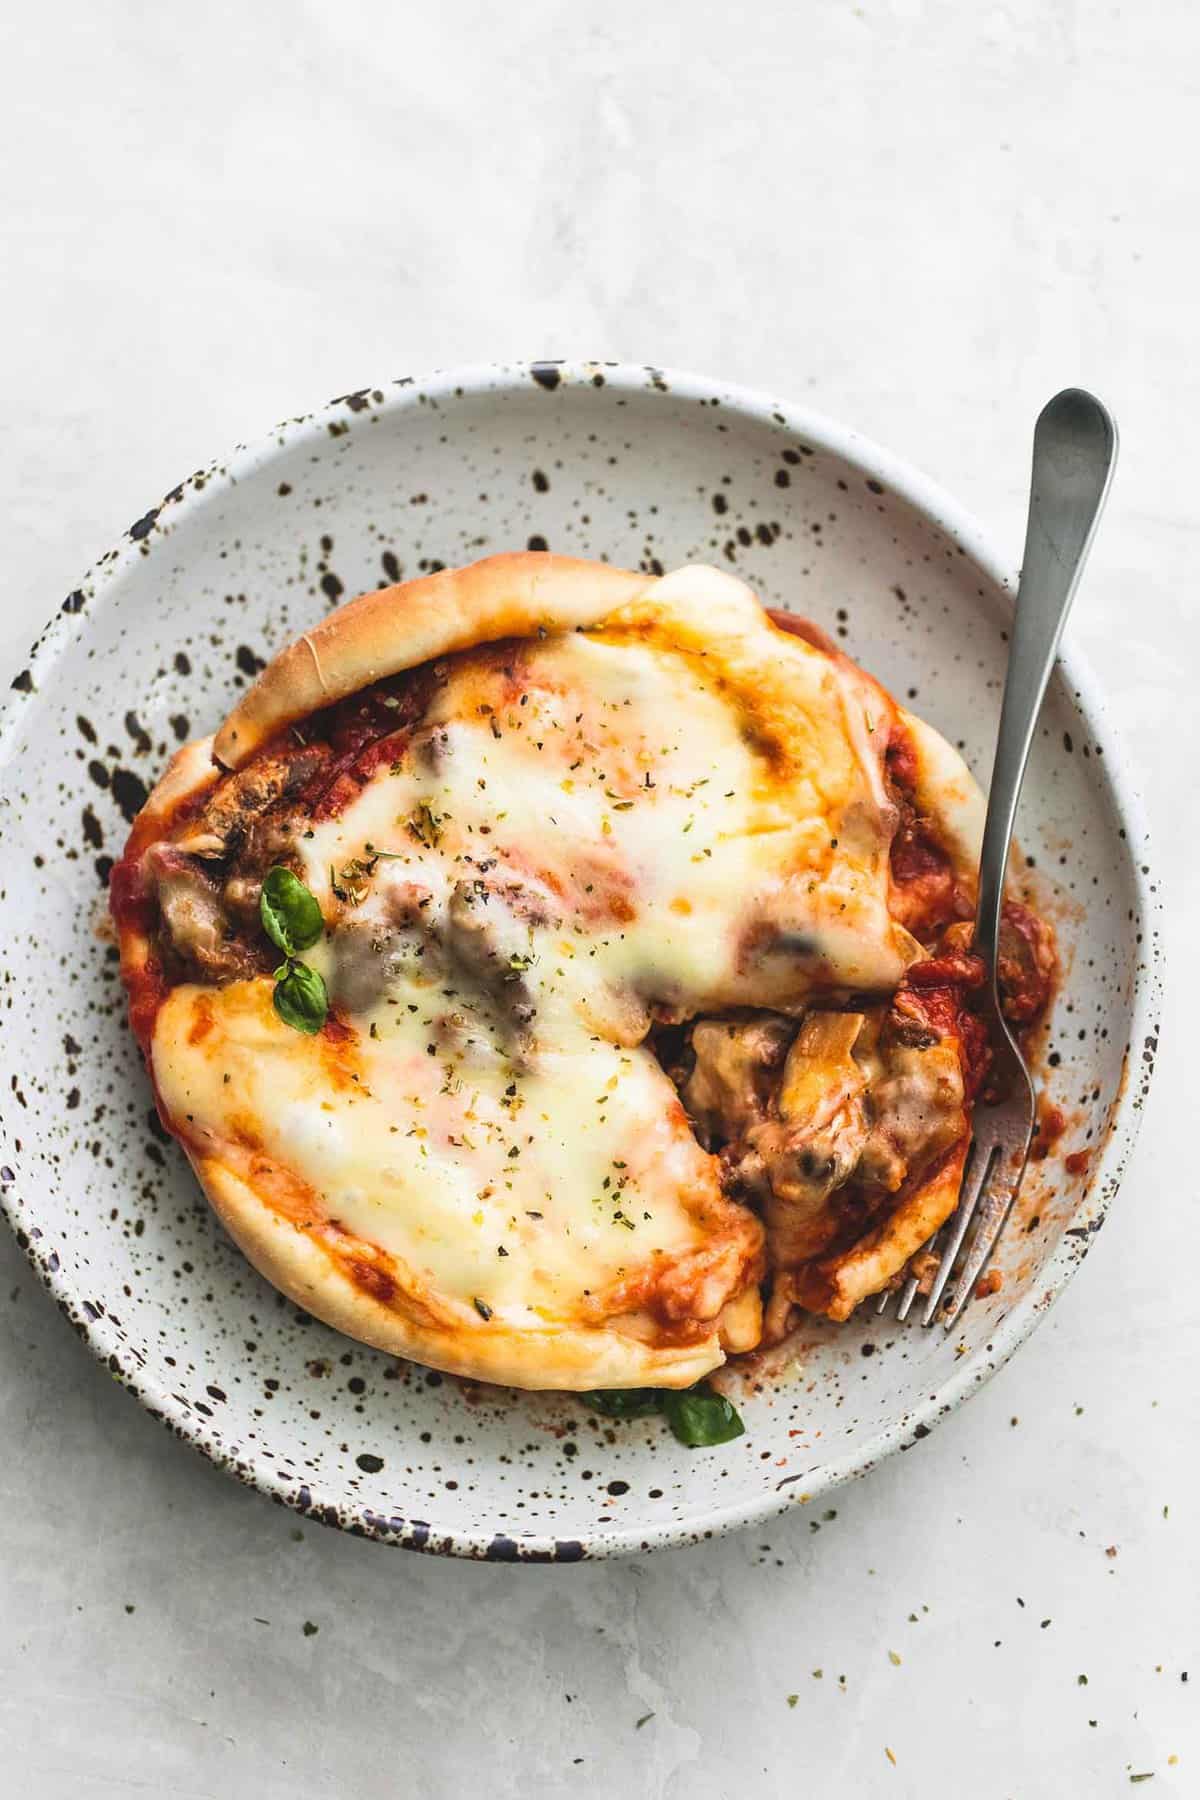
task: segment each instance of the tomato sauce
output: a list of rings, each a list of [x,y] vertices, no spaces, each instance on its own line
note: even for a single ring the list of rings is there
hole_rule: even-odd
[[[121,977],[128,996],[131,1027],[146,1058],[157,1014],[170,989],[157,948],[159,910],[156,898],[146,890],[141,873],[141,859],[146,847],[166,832],[166,824],[141,813],[136,820],[122,856],[114,865],[109,878],[109,909],[121,943]]]

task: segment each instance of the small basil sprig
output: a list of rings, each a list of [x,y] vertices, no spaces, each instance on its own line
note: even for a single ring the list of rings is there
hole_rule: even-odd
[[[260,918],[267,936],[290,959],[313,945],[323,933],[323,919],[317,899],[290,869],[277,864],[269,870],[263,882],[260,900]]]
[[[690,1389],[684,1390],[659,1389],[603,1390],[581,1394],[582,1401],[594,1410],[612,1418],[626,1419],[658,1413],[665,1416],[675,1437],[690,1448],[717,1446],[745,1434],[744,1422],[729,1400],[702,1382]]]
[[[675,1437],[689,1447],[704,1447],[724,1444],[744,1434],[745,1428],[741,1417],[727,1398],[701,1384],[698,1388],[682,1391],[670,1390],[663,1393],[663,1408]]]
[[[328,1010],[327,986],[319,972],[301,961],[289,961],[275,971],[276,981],[273,996],[275,1010],[286,1024],[308,1035],[318,1034],[325,1022]]]
[[[664,1390],[651,1388],[627,1390],[603,1390],[585,1393],[580,1397],[591,1409],[611,1417],[625,1419],[656,1414],[662,1411],[661,1398]]]
[[[287,868],[278,864],[269,870],[262,884],[259,915],[266,935],[284,954],[285,960],[274,972],[275,985],[273,996],[275,1011],[285,1023],[309,1036],[320,1032],[328,1014],[328,995],[321,973],[299,960],[297,953],[311,947],[321,936],[324,926],[319,904],[308,888]]]

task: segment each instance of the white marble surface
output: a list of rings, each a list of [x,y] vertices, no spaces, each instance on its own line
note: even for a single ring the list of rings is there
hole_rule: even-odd
[[[477,1567],[406,1556],[298,1523],[177,1445],[102,1374],[57,1315],[7,1236],[0,1238],[0,1766],[30,1800],[128,1795],[314,1800],[318,1797],[631,1795],[696,1800],[785,1794],[1029,1800],[1116,1796],[1150,1773],[1149,1795],[1200,1793],[1196,1221],[1182,1018],[1200,999],[1179,929],[1200,898],[1194,818],[1197,521],[1194,457],[1178,426],[1200,394],[1195,338],[1198,16],[1188,0],[764,3],[736,12],[711,0],[522,0],[519,6],[260,0],[183,9],[134,0],[40,0],[0,24],[5,429],[0,444],[9,543],[0,643],[4,671],[85,568],[172,480],[274,419],[378,377],[493,356],[576,353],[695,366],[811,402],[908,454],[959,493],[1018,556],[1031,419],[1044,396],[1073,379],[1096,387],[1121,418],[1124,459],[1078,612],[1076,634],[1097,663],[1148,796],[1175,925],[1165,1056],[1125,1192],[1080,1279],[1012,1366],[923,1445],[836,1498],[836,1518],[800,1515],[700,1551],[577,1569]]]

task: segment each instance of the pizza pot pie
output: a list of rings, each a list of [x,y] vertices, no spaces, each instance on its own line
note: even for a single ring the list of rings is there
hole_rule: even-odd
[[[214,736],[181,749],[138,817],[111,887],[130,1011],[165,1123],[180,1141],[218,1215],[252,1262],[296,1303],[358,1339],[461,1375],[536,1389],[686,1388],[734,1353],[780,1340],[807,1311],[838,1319],[897,1278],[955,1204],[988,1045],[971,1001],[983,973],[969,946],[983,802],[959,755],[813,629],[766,610],[738,579],[699,565],[656,578],[538,552],[497,557],[357,598],[277,655]],[[1010,1012],[1024,1023],[1046,1005],[1055,966],[1050,931],[1025,910],[1009,906],[1004,971]]]

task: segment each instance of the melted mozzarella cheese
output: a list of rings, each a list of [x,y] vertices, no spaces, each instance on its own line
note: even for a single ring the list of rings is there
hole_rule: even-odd
[[[662,582],[651,618],[465,654],[450,663],[426,717],[337,818],[315,822],[298,842],[306,882],[319,899],[330,929],[307,955],[354,1031],[349,1042],[302,1038],[275,1018],[268,981],[175,990],[160,1012],[153,1047],[155,1075],[167,1109],[202,1149],[246,1134],[311,1188],[325,1216],[386,1252],[444,1297],[469,1307],[478,1298],[513,1321],[574,1317],[637,1272],[703,1248],[719,1198],[714,1163],[692,1138],[669,1079],[641,1041],[652,1022],[737,1004],[798,1008],[812,991],[894,987],[910,951],[887,914],[885,803],[861,694],[826,658],[768,628],[757,608],[702,622],[709,639],[724,629],[783,666],[792,709],[786,757],[756,729],[753,705]],[[210,1023],[196,1035],[201,998]]]
[[[269,983],[235,983],[217,995],[217,1028],[190,1046],[197,989],[177,988],[162,1009],[155,1039],[155,1074],[171,1116],[186,1120],[189,1144],[211,1154],[247,1120],[252,1138],[271,1159],[302,1175],[328,1219],[384,1250],[440,1294],[471,1304],[476,1296],[510,1320],[565,1317],[655,1256],[677,1256],[703,1243],[701,1225],[674,1200],[681,1190],[712,1187],[708,1161],[683,1126],[671,1082],[650,1055],[601,1043],[538,1055],[537,1068],[523,1072],[488,1047],[429,1056],[433,1015],[427,990],[400,988],[423,995],[419,1014],[404,1012],[385,1037],[360,1039],[349,1055],[289,1030],[272,1012]]]

